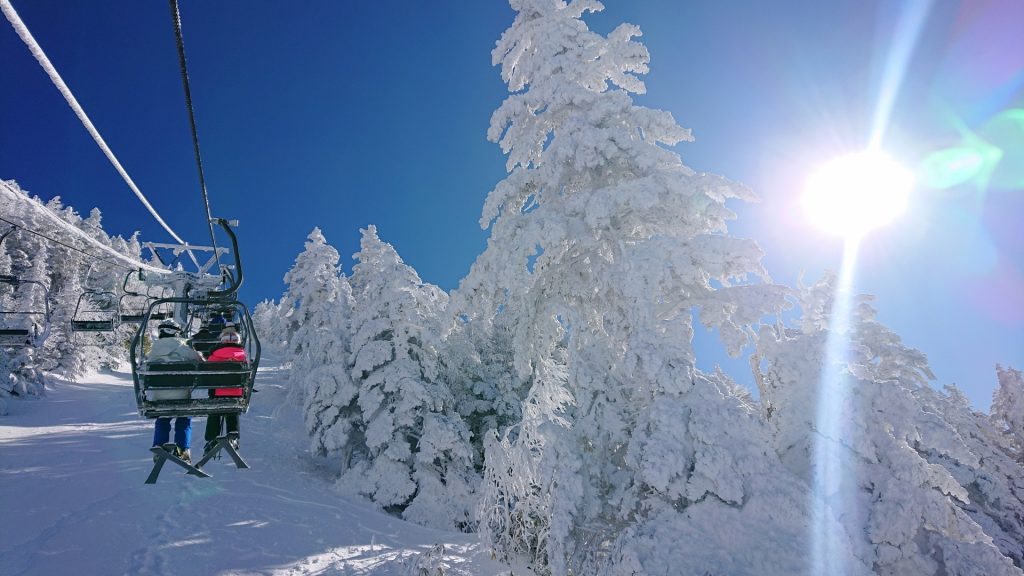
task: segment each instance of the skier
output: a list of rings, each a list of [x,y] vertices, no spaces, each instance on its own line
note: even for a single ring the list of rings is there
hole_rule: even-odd
[[[213,312],[209,318],[208,323],[211,330],[215,331],[219,331],[220,328],[222,328],[225,322],[225,318],[221,312]]]
[[[153,344],[147,358],[148,363],[203,362],[203,356],[189,346],[185,339],[180,337],[181,326],[173,320],[165,320],[158,327],[158,338]],[[191,417],[176,417],[174,425],[175,433],[175,455],[186,462],[190,462]],[[171,422],[169,417],[156,419],[153,446],[161,446],[169,442]]]
[[[232,437],[230,441],[232,448],[238,449],[238,438],[240,431],[239,416],[236,412],[232,414],[211,414],[207,420],[204,437],[205,441],[204,454],[213,450],[216,445],[217,437],[221,435],[222,421],[226,426],[227,434]],[[212,349],[208,358],[207,362],[247,362],[247,357],[240,336],[231,324],[231,330],[226,326],[221,335],[219,344]],[[220,388],[209,390],[210,397],[231,397],[242,396],[243,388]]]

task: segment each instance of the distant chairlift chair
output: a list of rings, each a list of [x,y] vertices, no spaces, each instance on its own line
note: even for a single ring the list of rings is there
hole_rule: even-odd
[[[123,294],[119,300],[118,306],[119,314],[119,324],[140,324],[144,317],[149,303],[159,298],[129,289],[128,284],[132,275],[138,273],[141,279],[142,271],[130,271],[125,278],[123,286]],[[149,319],[153,321],[160,321],[171,317],[171,313],[166,309],[153,311]]]
[[[73,332],[111,332],[116,328],[119,315],[117,307],[118,297],[112,292],[86,290],[79,298],[71,322],[71,328]],[[113,303],[106,308],[94,302],[104,299]],[[87,308],[82,308],[84,301]]]
[[[190,318],[189,327],[191,327],[193,320],[198,320],[200,325],[198,330],[194,332],[189,340],[190,345],[199,352],[205,355],[209,353],[211,349],[218,345],[221,332],[225,324],[223,319],[218,323],[213,323],[211,318],[215,315],[234,317],[234,310],[230,307],[215,306],[204,306],[194,310]]]
[[[0,310],[0,314],[4,319],[0,324],[0,346],[8,348],[38,346],[44,341],[49,330],[50,311],[48,305],[48,291],[42,283],[37,281],[20,279],[12,275],[0,275],[0,283],[12,285],[15,289],[26,284],[38,286],[43,292],[44,311],[22,310]],[[45,327],[41,334],[39,330],[39,323],[32,321],[30,326],[26,323],[11,323],[6,319],[11,316],[34,317],[41,318]]]

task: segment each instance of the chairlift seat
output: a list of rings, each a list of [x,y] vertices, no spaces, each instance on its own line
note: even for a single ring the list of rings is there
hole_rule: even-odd
[[[85,332],[109,332],[114,330],[114,320],[111,319],[107,320],[72,320],[71,323],[73,331]]]
[[[31,345],[32,341],[29,329],[16,329],[4,328],[0,330],[0,347],[22,347]]]
[[[209,353],[211,349],[219,344],[220,329],[213,330],[208,326],[203,326],[189,341],[190,345],[197,351],[203,354]]]
[[[184,372],[193,372],[197,370],[198,364],[194,362],[175,362],[171,363],[152,363],[146,367],[149,372],[168,372],[168,374],[151,374],[146,377],[146,394],[147,400],[189,400],[195,379],[194,374],[180,374]]]
[[[247,410],[252,366],[248,363],[234,362],[170,362],[147,364],[142,372],[142,388],[145,394],[145,401],[141,407],[142,414],[147,417],[196,416],[215,414],[234,414],[243,413]],[[199,390],[240,389],[244,390],[241,396],[213,396],[213,392],[192,393]]]
[[[247,384],[250,374],[250,368],[246,363],[236,362],[204,362],[202,365],[202,371],[221,372],[225,372],[223,374],[205,375],[202,382],[204,388],[217,389],[227,388],[225,389],[243,388]]]
[[[138,314],[121,314],[119,317],[122,323],[140,324],[145,317],[146,314],[140,313]],[[152,313],[149,318],[150,321],[161,321],[169,318],[172,316],[167,313]]]
[[[200,339],[198,340],[194,339],[189,341],[193,349],[205,355],[209,353],[215,346],[219,344],[219,340],[215,339],[214,340]]]

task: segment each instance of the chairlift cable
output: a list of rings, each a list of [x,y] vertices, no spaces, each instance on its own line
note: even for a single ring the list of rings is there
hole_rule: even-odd
[[[0,220],[12,225],[17,225],[23,230],[40,236],[48,240],[96,259],[127,269],[141,269],[160,274],[169,274],[171,271],[156,267],[137,261],[114,250],[110,247],[104,245],[88,235],[83,231],[62,219],[37,201],[15,192],[6,182],[0,181],[0,189],[12,195],[15,199],[26,201],[39,213],[45,216],[57,225],[78,236],[95,247],[109,254],[115,258],[130,265],[126,267],[122,264],[118,264],[62,242],[1,217]]]
[[[94,259],[119,268],[135,270],[135,269],[113,261],[104,259],[89,253],[79,248],[72,246],[50,237],[42,233],[23,226],[18,225],[0,216],[0,220],[17,228],[24,231],[40,237],[71,250],[75,251]]]
[[[180,14],[177,0],[169,0],[170,7],[184,92],[186,106],[188,114],[201,191],[206,213],[206,218],[215,258],[220,271],[220,260],[216,242],[207,188],[201,156],[198,136],[187,68]]]
[[[0,7],[18,35],[26,45],[68,103],[86,129],[129,187],[150,213],[170,236],[180,243],[186,244],[162,218],[142,193],[117,159],[57,71],[8,0],[0,0]],[[189,254],[196,267],[200,268],[199,262],[190,250]]]

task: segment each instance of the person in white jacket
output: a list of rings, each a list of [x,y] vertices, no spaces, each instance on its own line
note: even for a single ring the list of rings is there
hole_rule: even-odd
[[[166,320],[158,326],[158,338],[153,344],[147,358],[148,363],[203,362],[203,357],[187,343],[185,339],[180,337],[181,331],[180,325],[173,320]],[[187,462],[191,462],[190,450],[191,434],[191,417],[176,417],[174,425],[175,451],[176,456]],[[156,419],[153,446],[161,446],[169,442],[171,425],[169,417]]]

